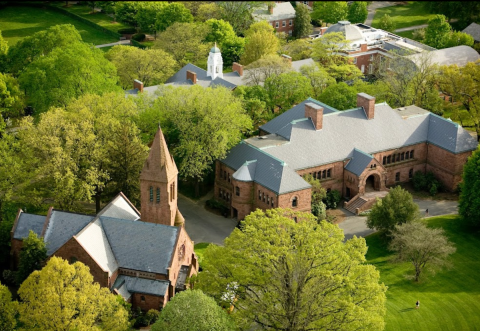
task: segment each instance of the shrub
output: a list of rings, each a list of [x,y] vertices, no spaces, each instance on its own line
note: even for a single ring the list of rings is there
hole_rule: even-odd
[[[413,177],[412,181],[415,191],[427,191],[431,196],[435,196],[438,192],[438,191],[442,189],[442,183],[434,176],[433,172],[429,172],[425,175],[420,171],[416,171]]]
[[[4,280],[6,284],[12,285],[16,284],[16,271],[9,270],[7,269],[8,270],[4,270],[2,275]]]
[[[123,28],[118,30],[118,33],[123,34],[134,34],[136,33],[136,29],[134,28]]]
[[[327,193],[325,200],[323,201],[328,209],[336,209],[341,199],[341,193],[337,190],[330,190],[332,191],[328,192]]]
[[[145,38],[146,37],[144,33],[136,33],[138,34],[134,34],[132,37],[133,40],[139,41],[143,41]]]

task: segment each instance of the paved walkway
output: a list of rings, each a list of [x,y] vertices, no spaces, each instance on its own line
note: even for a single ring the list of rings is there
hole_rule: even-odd
[[[421,25],[411,26],[409,27],[397,29],[393,32],[402,32],[414,30],[425,28],[429,27],[428,26],[428,24],[423,24]],[[457,22],[459,20],[457,19],[451,19],[450,22],[451,23]]]
[[[376,231],[369,229],[366,225],[366,221],[367,217],[363,216],[357,216],[344,209],[341,210],[348,216],[343,222],[338,224],[339,227],[344,230],[345,239],[351,239],[354,235],[364,237]],[[414,199],[414,202],[418,204],[421,215],[425,216],[425,211],[428,207],[429,213],[429,217],[443,215],[458,213],[458,202],[454,201],[440,200],[442,201],[432,200],[420,200]]]
[[[107,44],[97,45],[94,47],[99,48],[100,48],[112,46],[119,45],[130,45],[130,40],[120,40],[120,41],[112,43]]]
[[[366,25],[371,26],[376,10],[379,8],[387,7],[396,5],[396,3],[392,1],[372,1],[370,5],[368,5],[367,10],[368,8],[368,13],[366,21],[363,23]]]

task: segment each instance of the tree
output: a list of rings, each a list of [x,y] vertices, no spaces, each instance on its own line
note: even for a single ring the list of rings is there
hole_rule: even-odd
[[[215,3],[206,3],[200,5],[196,16],[196,20],[200,22],[204,22],[210,19],[220,19],[222,16],[222,8],[220,7]]]
[[[181,66],[191,63],[195,64],[199,61],[207,58],[209,50],[211,46],[202,43],[208,33],[208,29],[204,24],[184,23],[174,23],[173,25],[167,28],[164,32],[160,33],[153,47],[154,48],[159,48],[172,55],[175,61]]]
[[[15,317],[17,313],[17,302],[13,302],[11,294],[7,286],[0,284],[0,331],[15,331],[17,323]]]
[[[6,72],[7,66],[7,57],[9,48],[8,43],[3,37],[1,31],[0,32],[0,72]]]
[[[19,288],[18,293],[21,299],[19,307],[20,319],[26,329],[33,330],[57,331],[78,329],[79,330],[98,330],[98,325],[109,330],[128,330],[128,314],[109,290],[95,283],[88,267],[78,261],[72,264],[60,258],[53,256],[42,270],[33,272]]]
[[[244,78],[248,85],[259,85],[263,83],[271,76],[275,74],[279,74],[287,72],[291,70],[291,66],[289,62],[285,59],[277,55],[268,55],[251,63],[245,67]]]
[[[396,28],[396,24],[394,20],[387,14],[386,14],[380,19],[379,28],[389,32],[394,32]]]
[[[235,36],[230,37],[232,38],[227,39],[220,45],[222,54],[223,62],[224,66],[231,66],[235,62],[239,62],[241,57],[245,50],[245,39],[241,37]]]
[[[253,123],[253,130],[245,135],[249,136],[254,135],[257,131],[260,126],[273,118],[273,113],[268,111],[266,103],[268,99],[268,95],[262,85],[258,85],[250,86],[242,85],[237,87],[233,92],[234,95],[242,100],[243,107],[251,119]]]
[[[206,35],[205,41],[212,43],[214,42],[218,43],[221,50],[224,66],[230,66],[234,62],[238,61],[240,57],[244,52],[245,42],[244,38],[237,37],[231,25],[227,22],[223,20],[210,19],[205,22],[211,31]]]
[[[277,108],[281,113],[289,109],[294,105],[308,98],[312,93],[312,89],[309,79],[305,77],[300,73],[292,71],[271,76],[265,80],[265,89],[269,98],[267,104],[272,112]]]
[[[4,74],[0,73],[0,135],[1,135],[5,126],[5,120],[10,117],[16,117],[20,116],[23,112],[24,104],[24,96],[22,92],[19,87],[18,80],[8,74]]]
[[[158,31],[165,31],[169,27],[175,23],[189,23],[193,22],[193,17],[189,10],[185,6],[180,3],[173,2],[160,8],[157,14],[156,26]]]
[[[316,64],[309,65],[305,65],[300,68],[300,73],[310,80],[310,84],[312,88],[312,97],[319,98],[325,89],[330,86],[336,84],[336,82],[334,78],[330,76],[324,68],[319,66]]]
[[[472,47],[474,44],[474,40],[472,36],[466,33],[458,31],[451,31],[445,45],[445,48],[453,47],[462,45],[466,45]]]
[[[314,12],[311,17],[317,20],[321,20],[326,23],[335,24],[339,21],[346,20],[348,15],[348,6],[347,2],[343,1],[327,1],[329,2],[324,2],[314,7]]]
[[[116,5],[117,1],[99,1],[98,3],[98,7],[99,7],[103,10],[101,11],[105,13],[108,15],[112,15],[113,17],[113,22],[116,22]]]
[[[235,330],[235,324],[229,315],[216,303],[214,299],[208,296],[199,290],[188,290],[179,293],[174,297],[162,311],[158,320],[151,328],[152,331],[187,331],[191,330],[204,331],[212,331]]]
[[[250,1],[222,1],[217,3],[218,7],[221,7],[222,19],[229,22],[232,26],[238,35],[243,35],[253,22],[252,14],[256,10],[264,5],[264,2]]]
[[[397,225],[411,222],[419,219],[419,209],[418,205],[414,203],[411,194],[399,186],[390,189],[388,194],[382,199],[377,199],[376,203],[373,206],[370,213],[367,217],[367,226],[371,229],[375,229],[379,231],[384,235],[389,236],[394,229],[396,224]]]
[[[334,64],[345,63],[345,59],[340,53],[347,50],[349,46],[348,42],[342,32],[333,32],[325,35],[320,38],[315,39],[312,44],[313,52],[312,51],[313,58],[321,63],[322,65],[327,66]]]
[[[323,93],[319,96],[319,100],[330,106],[331,106],[339,110],[344,110],[351,109],[356,107],[356,97],[357,91],[353,86],[349,86],[343,82],[338,83],[330,85],[324,89]]]
[[[295,9],[296,15],[295,13],[294,28],[293,35],[298,38],[306,36],[312,33],[313,28],[311,22],[310,12],[307,6],[303,4],[298,4]]]
[[[311,58],[312,51],[311,44],[308,40],[304,39],[298,39],[292,40],[284,44],[281,48],[281,53],[290,56],[292,59],[292,61],[296,61]]]
[[[42,31],[37,32],[30,36],[24,38],[9,49],[8,56],[8,71],[15,76],[29,64],[38,58],[48,56],[53,49],[58,48],[63,48],[75,43],[82,41],[80,33],[76,30],[74,26],[70,24],[65,24],[61,25],[56,25]]]
[[[151,123],[149,131],[152,136],[158,128],[154,126],[160,122],[179,171],[180,178],[194,180],[197,185],[197,194],[198,196],[199,183],[211,169],[214,160],[224,158],[228,150],[240,141],[241,133],[251,129],[251,121],[243,110],[241,101],[234,97],[231,91],[223,87],[210,88],[206,89],[197,85],[189,87],[168,87],[161,90],[153,108],[140,114],[140,119]],[[222,100],[221,104],[217,100]]]
[[[326,190],[321,186],[320,180],[315,178],[311,174],[307,174],[303,176],[304,180],[308,182],[311,186],[311,202],[312,214],[317,217],[319,221],[326,219],[326,207],[322,200],[324,200],[327,196]]]
[[[352,24],[357,23],[364,23],[367,18],[368,14],[367,3],[366,1],[354,1],[348,8],[348,19]]]
[[[177,64],[171,55],[160,49],[141,49],[137,47],[120,45],[116,45],[104,55],[116,66],[122,88],[127,89],[132,88],[133,80],[137,79],[144,83],[145,86],[157,85],[163,83],[174,74],[177,68]]]
[[[143,1],[138,3],[138,8],[136,13],[135,18],[141,30],[145,32],[154,32],[156,37],[157,28],[156,24],[157,20],[157,12],[162,11],[160,10],[168,4],[162,1]]]
[[[131,26],[137,27],[138,23],[136,18],[137,10],[138,12],[140,2],[134,1],[116,1],[115,5],[115,9],[116,17],[119,21]]]
[[[480,149],[477,149],[469,158],[463,169],[463,174],[462,178],[463,180],[460,184],[459,215],[460,214],[464,220],[474,226],[478,226],[480,218]]]
[[[245,218],[241,225],[241,229],[236,228],[226,240],[224,246],[209,245],[204,254],[203,272],[199,274],[197,286],[220,302],[232,303],[235,308],[233,315],[241,329],[257,328],[276,330],[354,330],[361,327],[371,330],[381,330],[384,326],[383,317],[385,313],[385,286],[379,283],[379,274],[372,265],[364,264],[367,247],[363,238],[354,238],[343,243],[343,232],[336,226],[323,221],[319,222],[310,213],[294,212],[289,209],[271,209],[264,211],[257,209]],[[299,222],[292,221],[295,216]]]
[[[201,6],[209,3],[206,1],[180,1],[180,3],[186,7],[191,13],[195,18],[197,16]]]
[[[17,284],[19,285],[35,270],[40,270],[42,262],[47,259],[47,252],[46,245],[43,238],[39,238],[31,229],[27,238],[23,238],[23,244],[20,253],[19,263],[16,280]]]
[[[446,17],[443,15],[436,15],[428,21],[428,25],[425,32],[425,43],[430,46],[438,49],[445,48],[448,41],[449,36],[451,32],[451,28],[450,24],[446,21]]]
[[[94,14],[95,13],[95,9],[100,3],[100,1],[85,1],[86,5],[90,7],[92,9],[90,13],[90,14]]]
[[[421,272],[428,268],[432,272],[448,264],[447,259],[449,255],[453,254],[456,250],[453,244],[449,242],[445,235],[443,229],[435,229],[427,228],[426,225],[419,221],[394,226],[396,227],[392,234],[392,239],[389,246],[390,250],[397,252],[397,260],[404,262],[411,262],[415,270],[414,280],[418,283]]]
[[[21,74],[19,78],[20,84],[25,91],[29,104],[33,105],[37,113],[46,111],[50,106],[66,106],[71,100],[88,93],[102,94],[108,92],[121,90],[117,84],[118,80],[114,65],[105,59],[103,51],[92,47],[86,44],[77,42],[64,47],[57,47],[46,56],[39,58],[28,66]]]
[[[241,60],[242,64],[247,65],[267,55],[274,54],[276,53],[280,46],[279,40],[274,33],[274,29],[269,23],[265,21],[260,21],[262,22],[257,22],[251,25],[249,29],[245,33],[246,42],[245,45],[245,51],[243,55]]]

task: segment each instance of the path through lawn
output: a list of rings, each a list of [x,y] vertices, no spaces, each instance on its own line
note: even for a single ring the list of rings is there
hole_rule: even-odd
[[[449,239],[456,244],[457,252],[452,256],[453,268],[422,280],[419,284],[405,278],[404,274],[413,269],[409,263],[395,264],[391,262],[392,254],[384,249],[377,234],[370,235],[366,238],[369,248],[366,259],[380,270],[381,280],[388,286],[387,303],[386,330],[476,330],[480,324],[480,278],[478,274],[480,270],[480,232],[473,233],[461,225],[457,215],[448,215],[429,219],[428,224],[432,227],[440,227],[444,228]],[[415,300],[420,300],[420,309],[415,309]]]
[[[396,29],[419,25],[428,23],[428,20],[436,14],[429,13],[425,7],[424,2],[416,1],[409,1],[408,4],[381,8],[377,9],[372,23],[372,27],[379,27],[379,23],[381,18],[386,14],[390,16],[396,24]]]

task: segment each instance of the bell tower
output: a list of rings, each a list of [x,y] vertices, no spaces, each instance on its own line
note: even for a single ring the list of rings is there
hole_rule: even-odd
[[[177,208],[177,182],[178,170],[174,161],[168,150],[163,134],[160,128],[159,128],[152,143],[148,157],[144,165],[140,175],[141,203],[141,221],[167,225],[177,225],[175,219],[183,218]]]
[[[207,77],[212,77],[212,81],[213,80],[218,77],[223,78],[223,61],[220,50],[215,43],[215,45],[210,51],[207,63]]]

